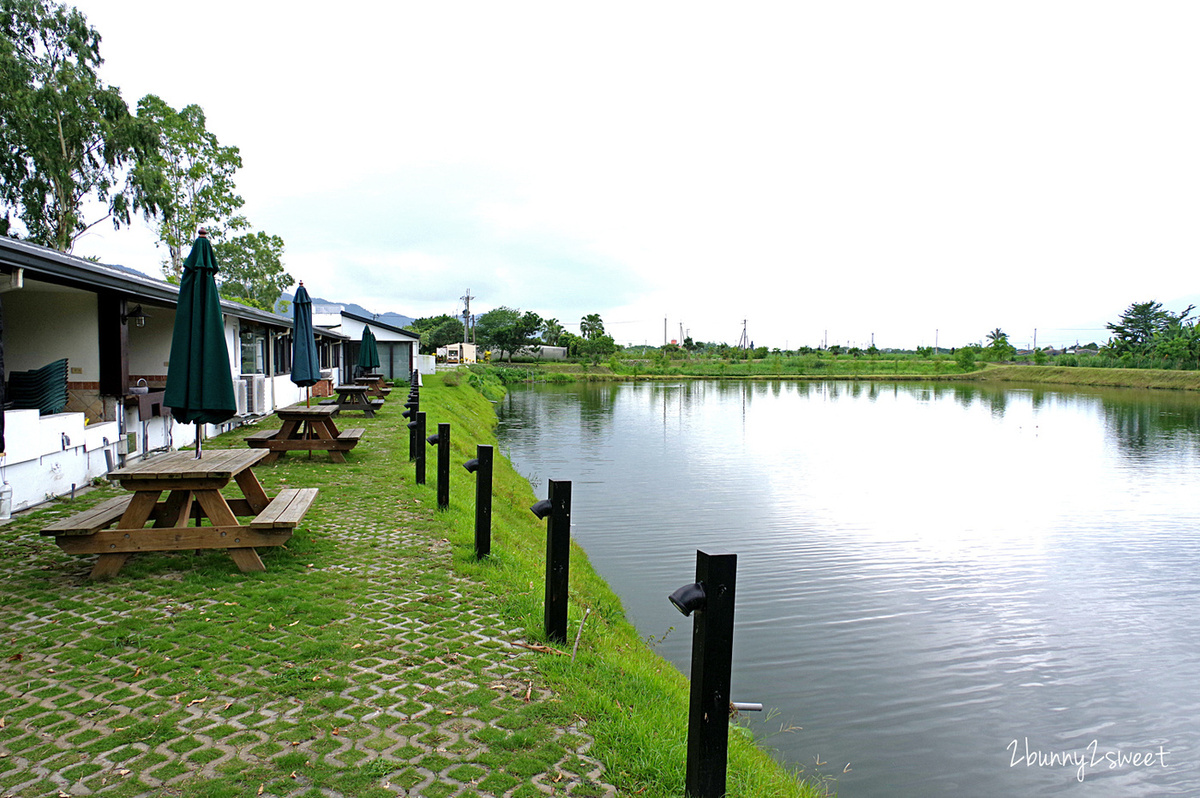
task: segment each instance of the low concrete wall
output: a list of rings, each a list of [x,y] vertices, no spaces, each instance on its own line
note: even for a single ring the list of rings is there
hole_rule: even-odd
[[[31,507],[53,497],[70,493],[73,486],[80,489],[108,472],[110,459],[114,466],[118,463],[119,427],[117,420],[86,425],[83,413],[63,413],[40,416],[36,409],[5,411],[5,453],[0,456],[0,479],[9,483],[13,491],[13,511]]]

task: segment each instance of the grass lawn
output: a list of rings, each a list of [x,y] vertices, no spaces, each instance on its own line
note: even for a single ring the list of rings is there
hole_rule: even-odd
[[[345,417],[338,424],[366,427],[366,435],[344,464],[296,453],[255,470],[270,495],[285,487],[319,487],[321,494],[287,547],[260,550],[266,572],[241,574],[223,551],[135,555],[116,578],[95,584],[86,578],[94,558],[66,555],[37,531],[50,522],[121,492],[109,486],[20,516],[0,530],[0,765],[1,795],[366,796],[682,795],[686,739],[687,680],[646,646],[623,616],[619,601],[572,547],[570,635],[590,609],[575,661],[541,639],[545,525],[529,512],[534,492],[503,458],[496,458],[492,557],[476,563],[473,553],[474,479],[461,466],[479,443],[494,443],[492,407],[475,389],[432,377],[421,394],[431,433],[439,421],[452,423],[451,508],[436,510],[434,448],[427,447],[429,485],[414,485],[400,388],[376,419]],[[740,732],[731,735],[729,796],[809,796],[825,790],[799,784]],[[237,447],[260,424],[207,441],[206,448]]]

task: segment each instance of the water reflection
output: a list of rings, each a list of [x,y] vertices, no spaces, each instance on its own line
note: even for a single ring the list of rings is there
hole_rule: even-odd
[[[1200,794],[1195,716],[1200,708],[1200,625],[1193,611],[1200,593],[1200,544],[1197,540],[1200,400],[1179,394],[957,384],[694,382],[578,386],[513,392],[501,405],[501,449],[538,485],[547,478],[575,480],[573,530],[643,633],[658,637],[681,622],[664,597],[692,573],[696,548],[739,552],[739,596],[734,685],[738,700],[762,700],[803,731],[771,738],[785,760],[808,767],[820,756],[846,795]],[[1080,784],[1069,767],[1013,767],[1008,745],[1027,739],[1040,750],[1083,751],[1094,739],[1102,751],[1164,745],[1173,752],[1170,768],[1093,769]],[[676,632],[660,647],[680,667],[687,663],[689,635]]]

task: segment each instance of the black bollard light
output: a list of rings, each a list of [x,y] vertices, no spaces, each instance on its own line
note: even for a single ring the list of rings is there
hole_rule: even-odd
[[[413,458],[415,462],[415,484],[422,485],[426,483],[425,451],[423,447],[418,444]],[[417,441],[424,439],[426,424],[426,413],[417,411],[415,420],[408,425]]]
[[[449,481],[450,437],[450,423],[439,423],[437,433],[426,438],[427,442],[431,445],[437,445],[437,503],[440,510],[448,509],[450,492]]]
[[[420,442],[424,438],[423,429],[419,435],[414,424],[410,422],[408,425],[410,431],[409,440],[409,457],[410,461],[415,460],[422,448]],[[419,402],[410,402],[405,403],[405,409],[402,414],[403,418],[414,420],[419,410]]]
[[[720,798],[726,794],[729,717],[737,554],[710,554],[697,549],[696,582],[682,587],[670,595],[669,600],[685,617],[694,613],[693,626],[690,700],[685,788],[686,798]],[[752,705],[744,705],[746,709],[758,708]]]
[[[540,519],[548,518],[544,622],[547,638],[564,644],[567,639],[567,624],[570,536],[571,481],[548,480],[548,498],[533,505],[530,510]]]
[[[493,446],[478,444],[477,449],[477,457],[464,463],[464,468],[469,472],[476,474],[475,552],[478,560],[490,555],[493,454]]]

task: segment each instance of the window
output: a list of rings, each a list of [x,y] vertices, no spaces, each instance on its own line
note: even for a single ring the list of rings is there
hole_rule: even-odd
[[[293,352],[293,337],[291,333],[278,335],[274,339],[274,345],[273,349],[275,370],[275,375],[285,375],[290,374],[291,368],[291,360]]]
[[[266,340],[261,331],[250,328],[243,328],[240,334],[241,350],[241,374],[265,374],[266,346]]]

